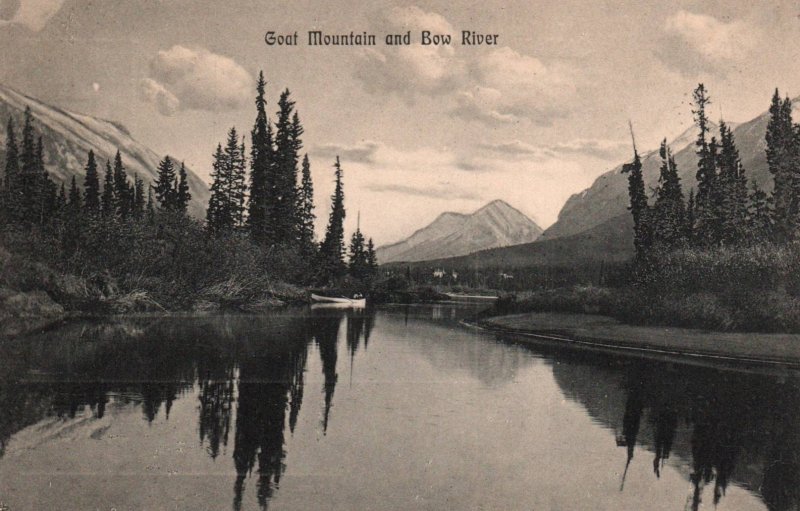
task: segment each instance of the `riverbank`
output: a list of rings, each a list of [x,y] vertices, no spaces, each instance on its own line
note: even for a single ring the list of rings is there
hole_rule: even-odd
[[[558,344],[592,347],[607,349],[656,353],[689,357],[712,358],[757,363],[776,363],[800,367],[800,334],[712,332],[695,329],[671,327],[652,327],[628,325],[608,316],[585,314],[543,312],[481,318],[476,324],[488,330],[524,336]]]

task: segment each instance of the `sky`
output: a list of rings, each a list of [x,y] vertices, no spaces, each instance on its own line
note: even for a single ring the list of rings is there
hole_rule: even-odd
[[[303,150],[309,154],[315,186],[319,234],[325,226],[333,184],[333,160],[339,154],[344,172],[348,231],[354,229],[360,211],[361,229],[379,244],[400,240],[445,211],[469,212],[496,198],[505,200],[546,227],[554,222],[566,199],[630,156],[629,120],[641,148],[655,148],[663,137],[674,138],[691,126],[691,90],[702,81],[712,97],[711,117],[741,123],[766,110],[775,87],[794,97],[800,93],[800,5],[792,1],[632,1],[628,2],[516,0],[402,2],[382,0],[368,3],[351,0],[304,1],[130,0],[125,2],[81,0],[0,0],[0,82],[63,108],[120,122],[139,140],[157,152],[181,158],[200,176],[208,181],[213,151],[231,126],[248,134],[254,121],[255,78],[262,69],[267,80],[268,108],[273,119],[279,92],[288,87],[305,129]],[[379,44],[368,47],[311,47],[304,43],[311,29],[331,33],[375,33]],[[498,35],[496,45],[462,46],[461,30]],[[263,39],[267,31],[299,35],[299,46],[268,46]],[[422,46],[421,30],[454,36],[451,45]],[[382,36],[411,30],[411,46],[386,46]]]

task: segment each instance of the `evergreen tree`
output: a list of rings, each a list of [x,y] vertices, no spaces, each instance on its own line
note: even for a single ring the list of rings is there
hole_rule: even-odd
[[[173,162],[169,156],[165,156],[158,165],[157,176],[155,184],[155,196],[159,204],[161,209],[168,211],[175,211],[175,191],[174,189],[175,173]]]
[[[76,182],[75,176],[73,174],[71,182],[68,198],[68,207],[71,215],[76,217],[79,216],[82,209],[82,199],[81,194]]]
[[[685,238],[690,244],[695,244],[694,239],[695,225],[696,221],[695,212],[695,198],[694,189],[691,189],[690,191],[686,209]]]
[[[648,224],[648,206],[643,177],[641,160],[634,143],[634,159],[632,163],[623,164],[622,173],[628,174],[628,187],[630,202],[629,210],[631,211],[634,223],[634,244],[637,260],[643,260],[649,249],[651,244],[650,235],[650,230]]]
[[[130,216],[133,206],[133,198],[127,176],[126,170],[123,164],[119,150],[117,150],[114,160],[114,169],[113,173],[114,181],[114,189],[116,201],[116,213],[122,220],[126,219]]]
[[[110,162],[106,159],[106,169],[104,178],[103,191],[101,199],[101,210],[104,217],[109,218],[113,217],[116,213],[116,203],[113,174]]]
[[[38,176],[38,198],[39,202],[38,209],[38,216],[40,225],[43,225],[51,218],[55,211],[55,205],[57,193],[57,188],[55,183],[51,180],[48,172],[45,167],[43,139],[40,135],[37,140],[36,149],[36,165]]]
[[[36,136],[33,124],[33,119],[30,107],[26,107],[25,111],[20,154],[20,178],[18,182],[20,189],[19,219],[27,224],[40,218],[41,208],[43,202],[42,194],[45,190],[42,175],[44,171],[40,166],[39,158],[37,156]]]
[[[285,245],[291,245],[295,241],[297,230],[296,208],[297,194],[297,155],[296,148],[300,144],[299,136],[303,131],[293,124],[293,116],[294,102],[290,100],[290,93],[287,88],[281,95],[278,103],[279,109],[277,115],[275,139],[275,181],[276,187],[272,212],[272,218],[268,220],[275,226],[275,242]]]
[[[334,164],[336,181],[334,193],[331,198],[332,205],[325,237],[320,248],[323,270],[327,279],[342,276],[346,270],[344,259],[344,229],[343,225],[345,217],[343,183],[343,174],[338,155]]]
[[[218,144],[213,160],[211,176],[212,180],[210,191],[209,203],[207,208],[206,217],[207,228],[213,233],[229,230],[233,228],[233,222],[228,201],[227,187],[225,173],[225,156],[222,150],[221,144]]]
[[[146,216],[149,222],[153,222],[155,218],[156,214],[155,202],[153,195],[153,189],[152,185],[148,185],[148,196],[146,208]]]
[[[101,212],[100,191],[99,179],[94,152],[91,149],[88,154],[87,163],[85,168],[84,189],[84,208],[88,215],[96,215]]]
[[[709,122],[706,112],[706,108],[711,102],[702,83],[694,90],[693,95],[695,108],[692,112],[699,131],[695,144],[698,158],[698,169],[696,175],[698,186],[697,193],[695,197],[695,241],[706,244],[715,244],[719,241],[720,235],[719,217],[717,209],[719,198],[716,188],[717,184],[716,169],[717,145],[714,137],[709,138],[710,131]]]
[[[314,192],[309,160],[307,154],[303,157],[302,168],[302,177],[301,186],[299,190],[299,201],[298,214],[300,221],[300,245],[302,253],[307,256],[313,254],[315,250],[315,230],[314,232],[315,219],[313,197]]]
[[[349,271],[350,275],[357,279],[362,280],[368,276],[369,272],[367,261],[367,256],[364,237],[359,228],[358,227],[354,233],[353,232],[349,249]]]
[[[229,223],[236,228],[243,224],[246,198],[246,165],[244,149],[244,142],[240,146],[236,128],[232,127],[229,131],[227,144],[224,150],[224,156],[222,160],[222,171],[221,176],[223,180],[222,186],[225,196],[223,202],[225,215],[231,218],[224,223]]]
[[[653,243],[668,249],[672,249],[682,246],[685,241],[685,235],[686,215],[683,194],[674,158],[664,138],[661,145],[660,154],[662,161],[656,198],[652,214],[652,227]]]
[[[367,244],[366,259],[367,266],[369,271],[370,277],[374,277],[376,273],[378,268],[378,264],[375,246],[374,247],[373,239],[370,237]]]
[[[794,161],[797,156],[798,149],[795,143],[795,135],[793,127],[791,100],[787,97],[783,102],[776,88],[769,111],[770,117],[767,127],[766,138],[767,147],[766,152],[768,167],[774,179],[774,185],[772,197],[774,208],[774,235],[779,242],[789,240],[795,228],[795,223],[797,204],[793,192],[795,177]]]
[[[142,179],[138,177],[138,174],[134,174],[134,189],[133,194],[134,198],[133,207],[133,215],[136,219],[140,219],[144,217],[146,204],[145,205],[144,188],[144,183]]]
[[[59,218],[63,218],[63,217],[66,212],[67,204],[67,198],[66,191],[63,181],[60,186],[58,194],[56,200],[56,205],[55,209]]]
[[[271,244],[274,240],[273,226],[270,222],[273,216],[272,209],[274,205],[274,151],[271,127],[266,113],[265,86],[263,71],[259,73],[256,101],[257,113],[255,122],[251,135],[251,154],[250,197],[248,211],[248,225],[252,238],[258,242]]]
[[[4,207],[6,217],[17,222],[21,220],[24,214],[23,207],[24,202],[22,193],[21,182],[21,173],[19,157],[19,153],[14,126],[13,118],[9,117],[7,128],[7,132],[5,148],[4,187]]]
[[[772,198],[770,197],[754,183],[749,198],[748,216],[746,226],[748,230],[750,241],[757,243],[764,242],[772,239],[773,233],[773,222],[774,214],[772,210]]]
[[[724,121],[720,121],[720,153],[718,161],[719,168],[718,181],[718,187],[721,198],[718,205],[718,210],[721,223],[721,240],[728,245],[740,243],[745,238],[748,203],[747,181],[732,131]]]
[[[176,201],[176,210],[183,214],[186,214],[189,203],[191,199],[191,194],[189,190],[187,174],[184,163],[182,161],[179,173],[179,178],[177,186]]]

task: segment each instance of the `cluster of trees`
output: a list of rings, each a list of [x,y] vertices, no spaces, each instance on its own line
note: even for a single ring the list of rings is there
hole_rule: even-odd
[[[245,231],[256,244],[277,253],[291,254],[300,258],[306,272],[314,271],[313,279],[319,283],[329,283],[348,274],[359,280],[367,280],[373,276],[377,267],[372,239],[366,241],[359,228],[351,239],[349,263],[345,259],[343,170],[337,157],[335,163],[335,189],[331,199],[331,211],[325,235],[321,243],[317,243],[315,235],[314,191],[308,154],[301,157],[303,128],[288,88],[281,93],[274,125],[266,114],[265,81],[262,71],[257,82],[256,117],[251,133],[251,145],[248,157],[244,140],[234,127],[229,130],[226,145],[219,144],[213,156],[212,184],[206,220],[209,232],[218,236]]]
[[[748,245],[770,241],[777,242],[787,241],[800,234],[800,126],[792,124],[791,101],[788,97],[782,100],[777,89],[773,97],[767,134],[767,157],[769,168],[776,181],[771,196],[757,186],[748,187],[748,181],[731,128],[722,120],[719,125],[719,140],[712,132],[706,109],[711,102],[703,83],[693,91],[694,108],[692,112],[699,131],[695,144],[698,158],[696,175],[697,191],[691,189],[687,199],[684,195],[674,157],[665,139],[660,148],[661,166],[653,204],[649,204],[643,177],[641,159],[634,144],[634,160],[624,165],[622,172],[628,174],[630,209],[634,223],[634,244],[638,261],[647,261],[655,254],[687,247],[705,248]]]
[[[314,192],[308,155],[301,156],[303,129],[288,90],[281,93],[276,123],[271,123],[266,114],[265,83],[262,72],[258,81],[256,101],[257,113],[248,154],[244,139],[233,127],[229,130],[226,144],[218,144],[213,160],[211,193],[208,206],[205,227],[188,217],[187,212],[192,196],[184,163],[178,165],[168,155],[158,163],[155,180],[148,184],[136,174],[130,179],[119,151],[103,170],[93,150],[88,151],[83,179],[73,176],[70,182],[58,185],[45,168],[43,139],[36,132],[31,109],[27,108],[20,140],[12,118],[8,121],[4,179],[0,188],[0,214],[3,226],[17,233],[16,240],[31,232],[57,248],[63,261],[109,248],[115,240],[111,234],[116,228],[118,240],[143,245],[169,237],[162,230],[167,224],[183,233],[178,235],[206,239],[187,243],[193,246],[207,242],[219,246],[241,247],[244,242],[268,267],[276,265],[281,279],[304,284],[337,284],[348,275],[359,284],[368,284],[376,273],[377,264],[373,242],[365,238],[360,228],[353,234],[348,251],[345,244],[343,171],[337,156],[334,166],[336,187],[331,199],[331,211],[324,239],[317,244],[315,233]],[[264,268],[252,268],[252,272],[261,274]],[[99,247],[106,238],[111,245]]]
[[[145,197],[145,182],[136,175],[130,181],[118,150],[113,162],[106,161],[102,184],[98,162],[92,149],[88,153],[83,182],[80,186],[73,175],[68,190],[63,182],[58,187],[45,168],[42,137],[36,133],[32,112],[26,108],[21,141],[18,145],[13,118],[9,119],[7,127],[5,170],[0,203],[0,214],[8,227],[39,227],[49,231],[67,224],[74,228],[63,233],[67,237],[76,237],[75,229],[86,223],[103,219],[124,220],[145,218],[147,211],[153,213],[155,208],[151,188]],[[176,203],[176,209],[185,212],[190,197],[183,168],[180,178],[174,177],[164,188],[180,190],[174,199],[171,192],[162,197],[170,197],[162,205]]]

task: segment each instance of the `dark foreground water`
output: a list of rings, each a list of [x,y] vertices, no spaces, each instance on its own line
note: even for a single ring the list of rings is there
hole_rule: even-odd
[[[458,326],[456,320],[468,310],[439,306],[359,312],[304,310],[261,316],[229,316],[210,318],[142,318],[99,323],[76,323],[42,335],[0,345],[0,502],[5,510],[158,510],[295,509],[386,510],[427,509],[568,510],[797,509],[800,504],[800,382],[795,375],[746,372],[519,345]]]

